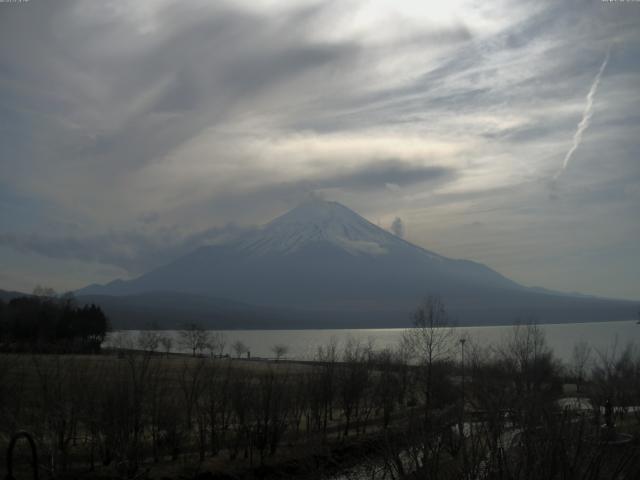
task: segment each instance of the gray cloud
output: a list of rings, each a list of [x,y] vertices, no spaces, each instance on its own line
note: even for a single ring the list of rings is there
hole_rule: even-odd
[[[98,263],[119,267],[131,274],[139,274],[164,264],[179,256],[190,252],[202,246],[222,243],[249,231],[250,227],[240,227],[232,223],[224,227],[216,227],[188,234],[182,234],[168,229],[151,232],[108,232],[103,234],[87,236],[50,236],[37,233],[26,234],[0,233],[0,246],[8,247],[18,252],[41,255],[49,258],[75,260]]]
[[[401,238],[404,238],[405,234],[405,230],[403,220],[399,217],[395,217],[395,218],[392,223],[390,229],[395,235]]]
[[[372,189],[379,189],[391,184],[401,187],[430,182],[438,182],[454,179],[455,171],[451,168],[439,166],[423,166],[397,160],[384,160],[362,165],[356,168],[337,172],[310,182],[320,188],[341,188],[349,190]]]
[[[226,213],[227,217],[239,222],[242,217],[256,223],[261,223],[304,201],[310,195],[321,195],[329,199],[342,200],[360,212],[367,212],[366,203],[358,210],[358,205],[343,197],[340,192],[374,195],[389,191],[389,186],[399,190],[412,188],[431,189],[455,180],[459,172],[450,167],[425,165],[396,159],[383,160],[366,162],[356,167],[346,168],[326,168],[326,174],[322,168],[322,162],[316,161],[317,173],[294,180],[259,184],[258,188],[238,189],[232,187],[208,196],[197,206],[191,206],[191,213],[205,215],[212,205]],[[247,212],[251,212],[254,216],[248,217]]]
[[[9,10],[0,23],[0,40],[16,49],[1,49],[0,60],[7,66],[0,76],[7,85],[23,85],[37,97],[43,97],[44,115],[59,115],[58,120],[48,119],[47,129],[61,130],[47,145],[47,155],[74,167],[73,175],[92,182],[114,181],[131,171],[166,154],[203,131],[263,102],[277,101],[280,95],[272,90],[284,83],[295,83],[298,77],[314,69],[346,67],[358,52],[356,44],[347,42],[321,43],[308,39],[305,33],[323,15],[320,7],[292,9],[275,17],[260,16],[224,4],[199,8],[173,5],[156,13],[160,31],[148,35],[150,42],[122,17],[96,7],[101,17],[74,18],[74,13],[88,9],[82,2],[66,1],[54,5],[50,2],[32,2],[28,7]],[[53,181],[58,173],[41,162],[42,154],[24,151],[23,163],[32,177],[36,166]],[[20,115],[25,106],[21,98],[3,98],[9,106],[8,118]],[[48,37],[52,24],[65,33]],[[296,97],[306,94],[304,82],[295,92]],[[53,83],[55,96],[45,92],[52,87],[46,83]],[[110,41],[117,52],[108,51]]]

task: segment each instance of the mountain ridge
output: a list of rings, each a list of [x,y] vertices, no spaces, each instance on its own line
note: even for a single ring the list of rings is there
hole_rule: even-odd
[[[309,200],[272,220],[257,230],[240,237],[236,242],[201,246],[193,252],[160,267],[154,271],[161,271],[178,261],[185,259],[205,257],[216,252],[232,257],[242,256],[248,253],[253,258],[271,255],[278,259],[297,255],[303,250],[310,250],[317,254],[322,250],[335,249],[341,254],[347,254],[354,257],[373,258],[377,260],[386,260],[385,256],[394,253],[399,256],[419,254],[422,262],[431,263],[436,269],[447,263],[453,271],[466,267],[486,273],[503,286],[515,288],[526,288],[505,277],[484,264],[470,260],[448,258],[407,241],[377,226],[339,203],[315,199]],[[115,293],[122,290],[126,292],[128,286],[142,278],[149,277],[149,273],[132,280],[115,280],[105,285],[92,285],[79,290],[78,293]],[[111,288],[111,292],[100,292],[104,287]],[[463,273],[468,274],[472,273],[468,269]]]
[[[306,202],[276,218],[259,228],[224,244],[203,246],[158,268],[131,280],[117,280],[102,286],[90,286],[76,292],[80,295],[128,296],[160,291],[216,297],[276,311],[331,312],[332,318],[340,317],[361,324],[368,317],[376,326],[405,324],[411,310],[427,293],[440,295],[463,323],[503,323],[525,313],[543,317],[541,321],[585,318],[602,319],[608,315],[622,315],[611,310],[612,306],[628,308],[626,303],[568,295],[520,285],[483,264],[469,260],[448,258],[408,242],[377,226],[341,204],[314,199]],[[602,312],[596,316],[589,309]]]

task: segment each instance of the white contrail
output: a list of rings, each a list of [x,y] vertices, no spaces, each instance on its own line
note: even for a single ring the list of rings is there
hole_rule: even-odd
[[[586,97],[586,103],[581,120],[578,125],[573,138],[573,142],[571,147],[565,156],[561,169],[554,175],[553,179],[557,180],[561,174],[565,171],[574,153],[582,141],[582,137],[585,130],[589,127],[590,121],[593,115],[593,100],[600,82],[601,77],[608,62],[610,51],[608,50],[597,74]]]

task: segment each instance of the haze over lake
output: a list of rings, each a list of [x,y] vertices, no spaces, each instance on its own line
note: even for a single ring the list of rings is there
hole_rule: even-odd
[[[323,329],[321,330],[230,330],[218,331],[224,333],[227,344],[225,352],[232,355],[231,344],[238,340],[242,342],[249,348],[252,357],[271,358],[275,355],[270,349],[277,344],[285,345],[289,348],[288,359],[303,360],[312,360],[319,346],[325,346],[335,339],[338,343],[339,350],[351,338],[365,343],[372,340],[374,348],[397,347],[405,329]],[[558,358],[564,361],[570,360],[574,345],[579,342],[586,342],[597,352],[604,353],[622,349],[630,343],[637,343],[640,339],[640,326],[634,320],[605,322],[562,324],[543,324],[538,326],[544,331],[548,343]],[[512,332],[514,326],[488,326],[484,327],[464,327],[456,328],[456,336],[464,333],[471,341],[483,346],[496,346]],[[117,334],[135,342],[139,330],[111,332],[105,344],[113,346]],[[174,351],[178,352],[189,353],[187,349],[181,348],[178,330],[162,331],[174,339]]]

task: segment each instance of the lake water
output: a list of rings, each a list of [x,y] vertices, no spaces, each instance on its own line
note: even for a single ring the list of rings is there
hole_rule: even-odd
[[[280,344],[288,346],[287,359],[312,360],[319,346],[326,346],[334,339],[341,348],[349,338],[363,342],[372,342],[375,348],[394,347],[398,345],[405,329],[328,329],[326,330],[234,330],[222,331],[226,341],[226,352],[232,354],[231,345],[238,340],[244,343],[250,351],[252,357],[272,358],[274,355],[271,350],[274,345]],[[566,361],[570,359],[575,344],[582,341],[587,342],[594,350],[602,352],[623,349],[629,342],[640,346],[640,326],[634,321],[613,321],[597,323],[549,324],[538,325],[544,332],[548,343],[558,358]],[[485,326],[481,327],[461,327],[454,329],[456,334],[465,334],[471,341],[483,346],[497,345],[512,332],[514,326]],[[134,345],[139,331],[122,331],[113,333],[107,338],[106,345],[112,344],[119,335],[121,341]],[[174,338],[172,351],[186,351],[179,346],[180,334],[176,331],[162,332]]]

